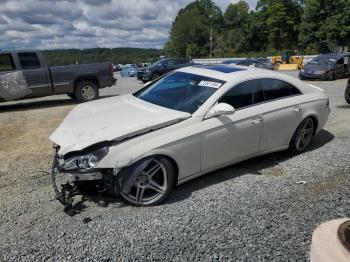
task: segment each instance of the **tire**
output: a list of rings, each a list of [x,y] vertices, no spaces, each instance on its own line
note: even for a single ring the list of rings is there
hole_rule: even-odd
[[[71,93],[67,94],[71,99],[76,100],[76,97],[74,93]]]
[[[280,62],[276,62],[274,65],[274,70],[277,71],[278,71],[280,66],[282,63]]]
[[[99,96],[99,91],[98,87],[94,82],[90,81],[81,81],[83,82],[78,82],[76,85],[74,94],[78,102],[85,102],[92,101],[98,98]]]
[[[350,85],[349,83],[345,91],[345,99],[348,104],[350,104]]]
[[[153,81],[160,77],[161,76],[157,73],[153,73],[152,76],[152,81]]]
[[[303,120],[294,133],[292,138],[290,142],[289,149],[292,153],[297,154],[301,153],[305,151],[309,145],[312,138],[315,133],[316,124],[315,124],[314,120],[310,117]]]
[[[329,77],[329,81],[333,81],[336,80],[336,76],[335,73],[331,73],[333,74]]]
[[[120,186],[120,192],[119,194],[123,201],[134,206],[153,206],[162,203],[168,196],[174,187],[175,181],[175,169],[171,161],[164,157],[158,157],[154,156],[142,160],[133,165],[131,168],[127,168],[124,173],[121,171],[121,176],[127,177],[127,179],[122,179],[124,182]],[[129,186],[129,189],[124,189]]]

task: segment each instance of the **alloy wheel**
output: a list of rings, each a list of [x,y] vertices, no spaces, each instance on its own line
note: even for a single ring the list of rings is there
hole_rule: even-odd
[[[133,186],[128,194],[121,192],[122,196],[128,201],[134,204],[139,205],[150,205],[156,202],[163,197],[167,190],[168,186],[168,179],[166,169],[162,163],[156,159],[152,159],[139,174],[135,180]]]
[[[311,118],[307,118],[309,119],[304,120],[298,129],[296,134],[295,143],[295,148],[300,152],[304,151],[306,149],[310,142],[314,132],[314,123],[312,119]]]
[[[94,98],[95,94],[95,91],[93,87],[88,85],[84,86],[83,86],[81,90],[81,94],[86,100],[90,100]]]

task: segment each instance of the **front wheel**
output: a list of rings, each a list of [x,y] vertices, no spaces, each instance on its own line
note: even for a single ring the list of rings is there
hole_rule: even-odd
[[[274,70],[277,70],[275,71],[279,70],[279,68],[282,63],[280,62],[276,62],[274,65]]]
[[[152,74],[152,81],[153,81],[159,78],[161,76],[157,73],[153,73],[155,74]]]
[[[86,102],[91,101],[97,99],[99,95],[99,91],[98,87],[94,82],[90,81],[81,81],[83,82],[79,82],[76,86],[74,94],[76,98],[79,102]]]
[[[349,84],[346,89],[345,92],[345,99],[348,104],[350,104],[350,84]]]
[[[291,152],[296,153],[301,153],[305,151],[309,145],[312,138],[315,132],[315,124],[312,118],[307,118],[300,124],[294,134],[290,143],[290,147],[289,148]]]
[[[165,200],[173,188],[175,181],[175,170],[172,163],[167,158],[161,157],[150,157],[152,158],[147,158],[138,163],[137,162],[136,174],[132,174],[133,177],[130,185],[128,180],[124,185],[121,185],[121,189],[120,195],[127,203],[138,206],[151,206],[159,204]],[[129,188],[125,191],[125,186],[129,186]]]

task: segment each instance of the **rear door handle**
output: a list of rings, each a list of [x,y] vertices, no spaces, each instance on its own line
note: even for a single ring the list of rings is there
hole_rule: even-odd
[[[251,121],[253,124],[257,124],[261,123],[263,119],[262,116],[259,116],[259,117]]]

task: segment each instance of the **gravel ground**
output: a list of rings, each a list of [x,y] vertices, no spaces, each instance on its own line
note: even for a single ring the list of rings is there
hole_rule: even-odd
[[[92,199],[75,198],[82,213],[69,217],[62,211],[62,207],[54,198],[48,174],[52,151],[48,136],[75,105],[71,100],[63,96],[0,105],[0,243],[0,261],[78,261],[143,261],[147,260],[202,261],[308,261],[312,232],[318,224],[331,219],[350,216],[350,164],[350,107],[345,102],[343,96],[346,79],[330,82],[312,82],[324,89],[330,98],[332,112],[325,128],[313,140],[309,151],[295,157],[286,152],[276,153],[244,162],[206,175],[177,188],[164,205],[147,208],[137,208],[123,205],[117,198],[106,207],[99,206],[101,199]],[[103,90],[101,95],[106,96],[129,92],[131,86],[134,91],[143,86],[134,79],[120,78],[116,87]],[[297,184],[303,180],[306,184]]]

